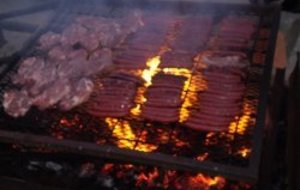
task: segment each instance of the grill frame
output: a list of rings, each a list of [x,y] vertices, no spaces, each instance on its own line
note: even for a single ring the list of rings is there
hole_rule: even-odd
[[[70,140],[65,140],[61,141],[51,137],[39,135],[29,134],[4,130],[0,130],[0,142],[17,143],[31,147],[42,147],[79,154],[99,157],[112,158],[118,160],[122,160],[135,163],[160,166],[165,168],[183,170],[197,172],[204,172],[213,175],[221,175],[230,179],[245,180],[255,182],[258,178],[259,169],[263,140],[266,112],[268,92],[272,67],[273,57],[275,47],[280,15],[278,6],[264,7],[259,7],[247,5],[225,5],[210,3],[206,3],[205,6],[210,7],[217,7],[222,8],[229,6],[233,11],[234,9],[243,10],[254,9],[259,11],[268,10],[273,12],[275,20],[271,29],[270,42],[268,46],[264,71],[263,75],[266,78],[261,85],[258,110],[258,115],[252,141],[252,151],[249,164],[249,167],[237,167],[224,164],[215,163],[210,161],[198,161],[190,159],[171,156],[158,153],[150,153],[138,152],[133,150],[121,149],[113,146],[105,145],[100,146],[93,143],[89,143]],[[69,13],[64,9],[69,6],[69,10],[86,1],[78,1],[76,5],[70,1],[63,1],[57,9],[57,13],[55,17],[51,19],[48,26],[39,30],[25,45],[23,49],[12,56],[12,60],[7,61],[6,67],[0,75],[0,81],[15,67],[19,59],[28,53],[28,49],[31,49],[40,35],[51,28],[55,27],[51,21],[60,20]],[[200,7],[199,3],[189,2],[158,2],[152,3],[149,1],[138,1],[138,3],[134,0],[126,3],[130,8],[139,7],[148,7],[150,5],[164,7],[170,5],[177,7],[180,12],[186,12],[190,10],[196,11],[197,7]],[[111,11],[116,7],[120,7],[124,6],[125,2],[111,1],[104,1],[107,5],[112,7]],[[93,0],[94,3],[98,1]]]

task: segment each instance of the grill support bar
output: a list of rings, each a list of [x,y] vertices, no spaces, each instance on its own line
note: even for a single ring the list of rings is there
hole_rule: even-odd
[[[181,170],[195,172],[204,172],[213,175],[220,175],[228,178],[234,180],[244,180],[252,183],[257,180],[257,176],[253,173],[250,172],[245,168],[232,167],[227,165],[218,164],[207,161],[202,162],[185,158],[175,157],[157,153],[149,153],[139,152],[131,150],[121,149],[116,147],[105,145],[97,145],[93,143],[79,142],[71,140],[58,140],[54,138],[40,135],[35,135],[16,132],[12,132],[0,130],[0,141],[8,143],[16,143],[32,147],[42,147],[52,149],[59,151],[65,151],[70,153],[79,154],[97,157],[101,158],[122,159],[122,160],[140,164],[146,164],[171,169]]]

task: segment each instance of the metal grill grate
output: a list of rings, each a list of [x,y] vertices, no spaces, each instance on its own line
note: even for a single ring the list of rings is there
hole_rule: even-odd
[[[215,21],[227,14],[256,15],[261,15],[261,27],[266,27],[273,32],[269,35],[269,48],[263,52],[268,54],[264,65],[251,65],[248,70],[246,85],[246,90],[243,102],[244,114],[232,124],[228,132],[216,133],[196,132],[185,127],[178,123],[164,124],[129,118],[121,118],[110,128],[105,121],[85,113],[79,108],[70,112],[62,113],[55,110],[39,111],[33,108],[24,118],[14,119],[6,115],[2,108],[0,119],[0,140],[19,143],[32,146],[48,146],[61,148],[66,151],[77,152],[81,154],[94,155],[122,160],[129,160],[133,162],[143,163],[184,170],[202,171],[214,174],[223,175],[232,178],[247,179],[251,180],[256,179],[259,162],[260,152],[256,148],[260,149],[266,108],[265,96],[267,92],[275,40],[278,24],[278,16],[276,10],[251,7],[235,6],[212,4],[205,4],[173,3],[169,2],[155,3],[146,2],[140,3],[125,3],[90,1],[78,1],[77,3],[65,4],[58,9],[58,14],[52,23],[47,28],[40,31],[35,39],[44,32],[48,30],[61,31],[75,16],[85,14],[117,17],[124,14],[133,8],[139,7],[143,9],[161,11],[168,7],[176,7],[180,14],[198,14],[215,13]],[[14,67],[1,78],[1,95],[10,85],[9,78],[18,68]],[[31,39],[28,46],[30,50],[20,52],[21,57],[37,53],[34,49],[35,40]],[[243,123],[242,116],[249,118],[247,123]],[[265,17],[271,17],[277,22],[267,22],[271,19]],[[17,58],[12,64],[18,64]],[[250,56],[255,52],[248,52]],[[146,148],[149,153],[144,153]],[[253,139],[260,139],[254,142]],[[243,128],[239,127],[243,124]]]

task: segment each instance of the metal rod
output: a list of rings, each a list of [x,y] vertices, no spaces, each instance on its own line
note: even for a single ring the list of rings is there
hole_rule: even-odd
[[[59,1],[52,1],[50,2],[49,2],[41,4],[24,9],[21,9],[8,12],[0,14],[0,20],[16,17],[28,14],[30,14],[34,13],[51,9],[55,8],[57,6],[57,2]]]
[[[32,33],[36,31],[38,27],[35,25],[24,23],[8,21],[4,21],[0,22],[0,28],[13,31],[21,32],[25,32]]]
[[[269,89],[274,55],[276,43],[277,35],[278,27],[279,29],[280,7],[278,6],[274,6],[273,13],[273,21],[271,31],[272,31],[271,36],[268,38],[271,39],[267,49],[265,66],[263,74],[264,79],[261,84],[260,89],[261,94],[260,92],[259,104],[257,114],[257,122],[254,131],[253,141],[253,146],[252,153],[250,157],[250,165],[252,172],[256,174],[257,175],[259,175],[259,169],[261,158],[261,154],[263,142],[263,135],[265,123],[266,107],[267,107],[268,95],[269,91],[266,89]]]
[[[73,141],[74,140],[59,140],[52,137],[37,135],[28,134],[16,132],[12,132],[0,130],[0,141],[8,143],[20,143],[23,145],[34,147],[43,147],[56,150],[61,151],[82,155],[93,156],[101,158],[108,158],[118,160],[127,161],[133,163],[143,164],[157,166],[165,168],[172,169],[195,172],[203,172],[211,175],[215,175],[227,177],[228,179],[239,180],[243,180],[251,182],[255,182],[257,180],[253,174],[246,169],[248,168],[237,167],[220,164],[215,163],[207,161],[199,161],[181,157],[175,157],[163,154],[157,153],[147,153],[135,151],[134,150],[122,149],[113,146],[105,145],[98,145],[93,143]]]

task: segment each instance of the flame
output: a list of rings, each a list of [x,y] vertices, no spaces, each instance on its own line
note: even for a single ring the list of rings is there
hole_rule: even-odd
[[[251,151],[251,149],[244,147],[242,147],[242,149],[238,151],[238,154],[245,158],[246,158],[250,155]]]
[[[141,105],[147,101],[147,100],[144,95],[145,92],[147,87],[149,87],[152,83],[152,79],[154,75],[158,72],[159,72],[159,64],[161,63],[160,58],[160,56],[156,56],[148,59],[146,64],[148,68],[139,73],[141,73],[141,77],[145,80],[145,83],[143,87],[138,88],[135,99],[136,106],[131,109],[130,112],[133,116],[139,116],[141,113]]]
[[[204,90],[206,87],[205,81],[203,79],[202,75],[198,74],[194,74],[196,75],[189,75],[191,76],[187,78],[189,79],[185,82],[184,89],[185,94],[184,95],[184,101],[181,107],[180,112],[180,117],[179,122],[183,123],[184,122],[186,121],[189,116],[190,112],[189,109],[198,102],[198,99],[197,92],[200,91]]]
[[[130,112],[133,116],[139,116],[141,113],[141,105],[147,101],[147,100],[144,95],[146,88],[144,87],[139,87],[137,90],[136,96],[134,101],[136,104],[136,106],[131,109]]]
[[[104,165],[101,170],[102,173],[107,174],[113,170],[114,164],[108,163]]]
[[[166,74],[169,74],[177,76],[183,76],[187,77],[187,78],[191,76],[191,71],[189,69],[185,68],[165,68],[161,70]]]
[[[160,60],[160,56],[156,56],[154,57],[153,57],[149,59],[148,59],[146,64],[148,67],[148,69],[145,69],[142,74],[142,78],[146,81],[145,86],[147,87],[151,85],[152,83],[152,79],[154,75],[158,72],[158,66],[159,66],[161,62]]]
[[[112,130],[112,135],[118,140],[117,144],[119,148],[124,148],[145,152],[151,152],[157,149],[157,146],[154,145],[141,142],[135,143],[138,141],[138,137],[135,134],[131,127],[129,122],[125,120],[121,120],[114,118],[106,118],[105,121],[108,125],[109,129]]]
[[[140,186],[144,183],[146,183],[148,187],[154,186],[155,182],[155,181],[159,176],[159,172],[157,168],[153,168],[155,169],[153,171],[148,173],[149,174],[145,174],[143,171],[139,176],[138,174],[137,179],[136,186]]]
[[[192,177],[189,178],[188,181],[189,186],[192,190],[192,187],[198,187],[199,189],[206,190],[208,190],[213,186],[217,187],[217,189],[220,189],[224,187],[226,182],[226,181],[223,177],[215,176],[217,177],[212,177],[206,176],[202,174],[197,174],[196,176]],[[199,187],[203,187],[201,188],[199,188]]]
[[[206,151],[204,154],[200,155],[196,158],[198,161],[202,161],[206,160],[209,155]]]
[[[251,115],[255,113],[256,111],[256,109],[248,102],[244,102],[243,107],[243,114],[241,117],[237,117],[235,118],[239,121],[238,122],[234,121],[230,123],[229,129],[229,133],[233,133],[232,134],[236,133],[240,135],[244,135],[247,130],[248,127],[252,126],[255,121]]]

